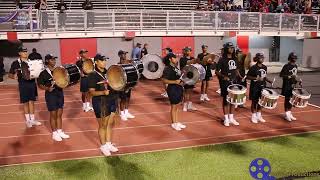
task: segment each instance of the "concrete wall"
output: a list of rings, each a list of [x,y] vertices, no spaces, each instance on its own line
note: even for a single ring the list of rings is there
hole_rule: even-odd
[[[200,53],[202,52],[201,47],[203,44],[208,45],[208,52],[212,52],[216,53],[220,52],[220,49],[223,45],[223,41],[221,37],[195,37],[194,42],[195,40],[195,56]]]
[[[320,39],[305,39],[303,45],[303,55],[302,64],[304,67],[308,67],[319,68],[320,66],[320,49],[319,51],[320,43]]]
[[[290,52],[294,52],[297,54],[298,58],[298,59],[297,63],[300,64],[302,63],[303,51],[303,40],[298,40],[294,37],[281,37],[280,40],[281,44],[280,42],[280,62],[282,62],[286,63],[288,60],[288,55]]]

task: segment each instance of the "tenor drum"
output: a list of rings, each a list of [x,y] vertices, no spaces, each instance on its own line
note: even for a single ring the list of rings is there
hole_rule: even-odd
[[[38,78],[40,74],[45,68],[42,60],[32,60],[25,62],[21,63],[21,67],[22,75],[24,79],[29,80],[33,79]]]
[[[55,68],[53,71],[52,75],[56,85],[61,88],[65,88],[69,86],[73,85],[79,82],[80,78],[81,77],[79,68],[76,65],[70,64],[62,66],[60,66]]]
[[[133,63],[134,67],[138,70],[139,74],[139,79],[142,74],[144,69],[144,67],[143,62],[140,60],[135,60],[137,61],[133,61]]]
[[[83,72],[87,74],[89,74],[94,71],[95,67],[95,65],[93,59],[87,59],[83,61]]]
[[[143,56],[141,59],[144,68],[142,73],[144,77],[145,77],[148,79],[157,79],[161,77],[165,66],[162,61],[162,58],[159,56],[155,54],[150,54]]]
[[[267,109],[272,109],[276,108],[278,99],[279,98],[279,94],[275,91],[271,89],[265,88],[264,88],[261,93],[261,97],[258,102],[259,105]]]
[[[189,85],[193,85],[202,80],[205,79],[206,71],[204,67],[202,65],[198,64],[192,64],[184,67],[182,71],[183,71],[182,81],[186,84]]]
[[[307,106],[308,104],[309,98],[310,100],[311,95],[308,91],[302,88],[294,88],[292,92],[292,95],[293,93],[291,100],[290,98],[290,103],[295,107],[299,108],[303,108]]]
[[[227,100],[230,104],[237,105],[243,105],[246,101],[246,91],[247,91],[246,87],[243,86],[239,84],[235,84],[228,86],[227,91],[228,91]]]
[[[135,66],[131,64],[117,64],[119,65],[114,65],[110,66],[107,72],[108,82],[108,83],[113,90],[120,91],[124,91],[132,88],[137,84],[139,77],[139,73]]]

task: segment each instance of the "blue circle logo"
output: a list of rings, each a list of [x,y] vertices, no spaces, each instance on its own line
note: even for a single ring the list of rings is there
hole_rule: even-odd
[[[251,177],[252,177],[257,180],[263,180],[276,179],[272,176],[270,176],[271,170],[271,166],[268,160],[267,160],[263,158],[258,158],[254,160],[250,163],[249,170]]]

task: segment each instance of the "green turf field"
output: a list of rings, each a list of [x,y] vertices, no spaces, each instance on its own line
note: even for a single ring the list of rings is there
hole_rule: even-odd
[[[272,170],[272,175],[278,178],[292,175],[294,173],[302,173],[307,172],[320,171],[320,133],[307,133],[298,135],[280,137],[269,139],[208,146],[195,148],[130,155],[126,155],[118,157],[96,158],[81,160],[75,160],[8,167],[0,168],[0,179],[91,179],[124,180],[159,179],[163,180],[180,179],[186,180],[205,179],[211,180],[220,179],[225,179],[229,180],[238,179],[252,179],[249,174],[248,168],[251,161],[256,158],[260,157],[268,159],[271,164]],[[320,179],[320,173],[318,177],[310,178],[305,179]]]

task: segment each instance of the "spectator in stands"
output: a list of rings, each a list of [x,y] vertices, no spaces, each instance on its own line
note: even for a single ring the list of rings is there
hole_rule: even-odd
[[[93,3],[89,0],[84,0],[86,1],[82,4],[82,8],[85,10],[88,10],[87,15],[87,26],[89,29],[89,24],[93,25],[92,26],[93,29],[94,27],[94,12],[92,11],[93,9]]]
[[[65,28],[65,21],[66,23],[67,13],[66,15],[65,10],[67,10],[67,6],[65,2],[64,4],[64,0],[60,0],[60,1],[57,6],[57,10],[59,11],[59,29],[60,27],[63,31]]]
[[[146,43],[145,42],[144,46],[141,51],[141,58],[146,55],[148,54],[148,44]]]
[[[16,9],[22,9],[23,7],[21,2],[19,1],[21,0],[16,0]]]
[[[0,83],[4,82],[3,81],[3,77],[5,73],[3,59],[4,61],[3,57],[0,56]]]
[[[42,61],[42,56],[37,52],[36,48],[33,48],[32,51],[32,53],[30,53],[28,58],[31,60],[41,59]]]
[[[133,49],[132,54],[132,60],[140,60],[141,58],[141,44],[139,43],[137,43],[135,48]]]
[[[41,17],[42,29],[47,29],[48,27],[48,15],[46,11],[47,9],[47,4],[46,0],[38,0],[35,5],[35,9],[36,9],[40,10],[41,14]]]

